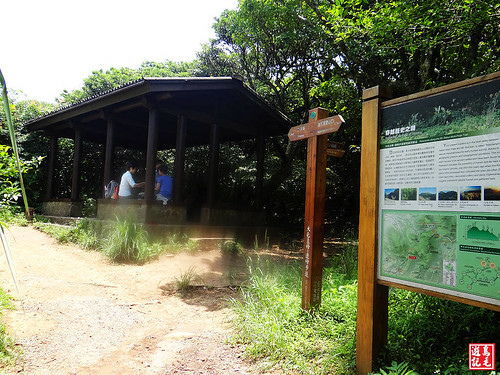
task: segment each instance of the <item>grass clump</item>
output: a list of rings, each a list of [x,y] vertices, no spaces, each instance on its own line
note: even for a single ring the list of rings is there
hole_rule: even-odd
[[[227,240],[220,242],[218,245],[220,252],[224,255],[235,256],[243,253],[243,246],[239,243],[237,241],[231,240]]]
[[[356,280],[348,280],[336,274],[333,269],[326,269],[324,273],[323,290],[323,303],[320,310],[312,313],[304,312],[301,308],[301,268],[299,264],[277,266],[268,264],[254,268],[250,267],[250,275],[248,283],[242,290],[242,300],[233,300],[231,305],[235,313],[234,326],[237,331],[234,340],[245,344],[247,355],[258,360],[266,369],[275,368],[307,374],[354,374],[355,332],[357,285]]]
[[[111,227],[107,231],[108,235],[102,245],[102,250],[112,261],[116,262],[133,263],[142,264],[151,259],[155,258],[161,253],[162,249],[161,245],[156,243],[150,243],[148,235],[142,224],[137,223],[131,219],[122,220],[117,218]]]
[[[176,276],[175,281],[176,291],[180,292],[184,296],[189,290],[193,282],[200,281],[202,281],[201,278],[196,271],[196,267],[191,267],[186,271],[181,273],[181,274],[178,279]]]
[[[388,372],[383,369],[379,370],[381,371],[377,373],[371,373],[368,375],[419,375],[419,374],[411,369],[408,363],[400,363],[398,364],[397,362],[393,361],[391,365],[392,366],[387,366],[386,369],[390,372]]]

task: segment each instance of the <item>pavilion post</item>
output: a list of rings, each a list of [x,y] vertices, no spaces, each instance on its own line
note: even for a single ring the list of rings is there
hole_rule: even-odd
[[[217,182],[219,165],[219,161],[220,145],[219,141],[220,133],[220,127],[216,124],[212,124],[211,128],[210,137],[210,154],[209,165],[208,188],[208,194],[207,201],[209,209],[212,208],[215,203],[216,197]]]
[[[154,108],[150,108],[149,111],[148,136],[147,141],[146,168],[145,189],[145,194],[144,196],[146,201],[151,201],[155,200],[154,188],[155,178],[155,168],[157,148],[158,127],[159,117],[159,113],[158,109]]]
[[[173,201],[180,204],[184,201],[184,189],[185,163],[186,141],[187,121],[186,116],[182,115],[178,117],[177,125],[176,148],[174,164],[173,185]]]
[[[256,201],[255,205],[257,209],[262,208],[263,202],[263,193],[264,171],[264,157],[265,153],[266,141],[264,137],[258,137],[256,141],[257,142],[256,147],[257,158],[256,163],[256,183],[255,185]]]
[[[83,150],[83,141],[81,128],[75,128],[74,143],[73,171],[72,176],[71,199],[74,202],[79,200],[80,189],[81,165]]]
[[[58,138],[55,136],[50,136],[49,150],[48,159],[48,169],[46,189],[45,201],[50,201],[54,196],[54,187],[55,167],[57,158],[58,148]]]
[[[108,184],[112,178],[112,173],[114,153],[115,143],[114,128],[114,124],[113,120],[109,119],[107,121],[107,132],[105,150],[104,176],[104,185]]]

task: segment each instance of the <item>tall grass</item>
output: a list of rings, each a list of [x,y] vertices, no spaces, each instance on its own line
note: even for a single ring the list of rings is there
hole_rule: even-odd
[[[233,340],[245,343],[246,353],[249,357],[258,359],[263,369],[278,368],[305,374],[353,374],[355,346],[355,327],[357,284],[355,280],[348,280],[328,268],[324,273],[323,300],[322,309],[312,314],[301,311],[301,268],[299,264],[293,264],[278,266],[267,263],[256,267],[251,266],[248,284],[243,288],[241,300],[232,300],[232,308],[235,313],[233,324],[237,332]]]
[[[301,311],[301,264],[274,265],[270,263],[249,264],[249,280],[242,288],[240,299],[231,302],[234,313],[233,325],[236,332],[233,341],[244,345],[247,356],[257,361],[266,369],[275,368],[291,373],[306,374],[355,374],[357,284],[355,268],[355,245],[347,245],[340,256],[332,261],[334,266],[324,270],[323,281],[322,304],[319,311],[309,314]],[[497,341],[500,336],[500,313],[399,289],[391,289],[389,295],[389,321],[388,342],[373,367],[382,369],[377,373],[402,374],[474,374],[468,371],[468,343],[488,343]]]
[[[153,241],[142,224],[136,222],[133,218],[116,218],[112,223],[103,223],[102,221],[83,219],[75,225],[64,226],[41,222],[35,219],[34,227],[52,236],[60,243],[74,243],[88,250],[94,249],[103,252],[112,262],[143,264],[156,258],[163,253],[195,252],[199,250],[199,246],[197,242],[182,234],[168,234],[160,241]]]
[[[104,241],[102,250],[112,261],[119,262],[137,263],[141,264],[151,257],[154,251],[150,245],[147,232],[142,225],[129,218],[123,220],[116,217],[115,221],[108,232],[108,236]]]

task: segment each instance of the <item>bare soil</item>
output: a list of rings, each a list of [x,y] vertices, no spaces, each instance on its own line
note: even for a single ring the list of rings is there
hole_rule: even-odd
[[[13,255],[20,292],[20,298],[16,291],[4,255],[0,265],[0,283],[10,294],[19,298],[15,303],[16,310],[7,312],[5,318],[9,334],[14,337],[22,352],[14,368],[4,369],[7,374],[121,374],[249,374],[255,372],[251,364],[243,359],[241,348],[227,343],[230,333],[228,299],[237,296],[237,289],[229,286],[229,280],[245,272],[244,260],[226,257],[217,250],[208,250],[195,254],[164,255],[157,260],[142,266],[112,264],[99,252],[83,250],[77,247],[57,244],[54,239],[30,227],[18,227],[12,226],[7,232]],[[191,269],[200,277],[184,296],[174,290],[175,280],[186,274]]]

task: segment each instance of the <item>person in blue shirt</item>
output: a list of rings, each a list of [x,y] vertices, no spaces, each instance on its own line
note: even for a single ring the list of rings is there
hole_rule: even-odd
[[[169,200],[170,200],[172,196],[172,192],[173,182],[171,177],[166,174],[166,167],[163,165],[158,168],[158,177],[157,182],[155,187],[156,199],[162,201],[165,206]]]
[[[155,186],[156,186],[158,179],[159,174],[159,170],[160,166],[162,166],[165,164],[159,159],[157,159],[155,165]]]

